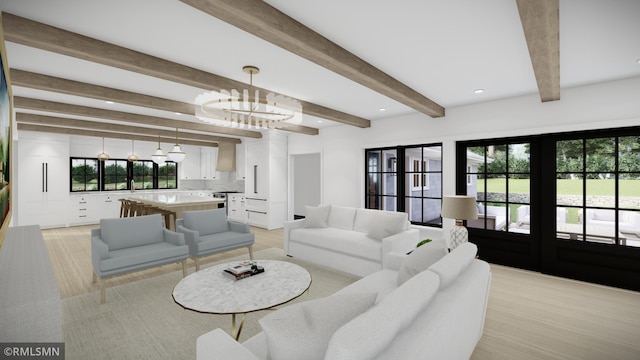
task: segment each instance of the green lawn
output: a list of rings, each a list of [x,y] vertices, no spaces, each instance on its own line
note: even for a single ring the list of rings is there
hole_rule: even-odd
[[[611,180],[589,179],[586,181],[589,195],[595,195],[612,196],[614,192],[615,181]],[[582,180],[564,180],[557,180],[557,193],[565,195],[582,195]],[[625,196],[640,197],[640,180],[619,180],[620,191],[620,195]],[[511,179],[509,182],[509,189],[510,193],[529,193],[529,179]],[[505,179],[488,179],[487,184],[488,192],[503,192],[506,188]],[[484,192],[484,183],[479,181],[478,188],[478,192]]]

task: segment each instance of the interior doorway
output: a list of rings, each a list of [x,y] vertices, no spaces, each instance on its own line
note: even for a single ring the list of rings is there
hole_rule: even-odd
[[[310,154],[291,155],[291,174],[290,205],[290,213],[293,219],[302,218],[305,214],[305,206],[316,206],[320,204],[322,200],[321,153],[312,153]]]

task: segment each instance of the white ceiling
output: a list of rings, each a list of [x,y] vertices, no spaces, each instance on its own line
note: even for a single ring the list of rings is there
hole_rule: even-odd
[[[446,108],[538,92],[515,0],[347,0],[265,0],[270,4]],[[245,64],[261,67],[261,73],[254,77],[254,85],[371,120],[417,112],[412,109],[249,34],[176,0],[0,0],[0,10],[229,78],[248,83],[248,75],[241,70]],[[640,76],[640,0],[560,0],[560,89],[611,80]],[[114,68],[7,42],[6,47],[9,66],[13,68],[191,103],[203,90]],[[109,105],[97,100],[51,93],[13,86],[14,95],[197,122],[196,117],[119,104]],[[307,116],[303,125],[319,128],[336,123]],[[474,89],[485,89],[483,94],[475,94]]]

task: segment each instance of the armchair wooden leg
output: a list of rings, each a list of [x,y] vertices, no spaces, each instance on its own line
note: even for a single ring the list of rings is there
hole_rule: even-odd
[[[249,246],[248,248],[251,261],[252,260],[254,259],[252,246]]]
[[[194,257],[195,267],[196,272],[200,270],[200,266],[199,259],[198,257]]]
[[[101,278],[99,279],[100,287],[100,303],[102,304],[106,303],[106,280]]]
[[[182,261],[183,277],[186,277],[187,275],[187,261],[186,259]]]
[[[97,275],[95,271],[95,269],[92,273],[92,284],[97,282]]]

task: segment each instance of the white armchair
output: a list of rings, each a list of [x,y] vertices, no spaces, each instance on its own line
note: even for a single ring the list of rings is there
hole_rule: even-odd
[[[530,225],[530,205],[523,205],[517,208],[517,226],[519,227],[523,225]],[[556,209],[556,223],[566,223],[567,219],[567,209],[558,207]]]

